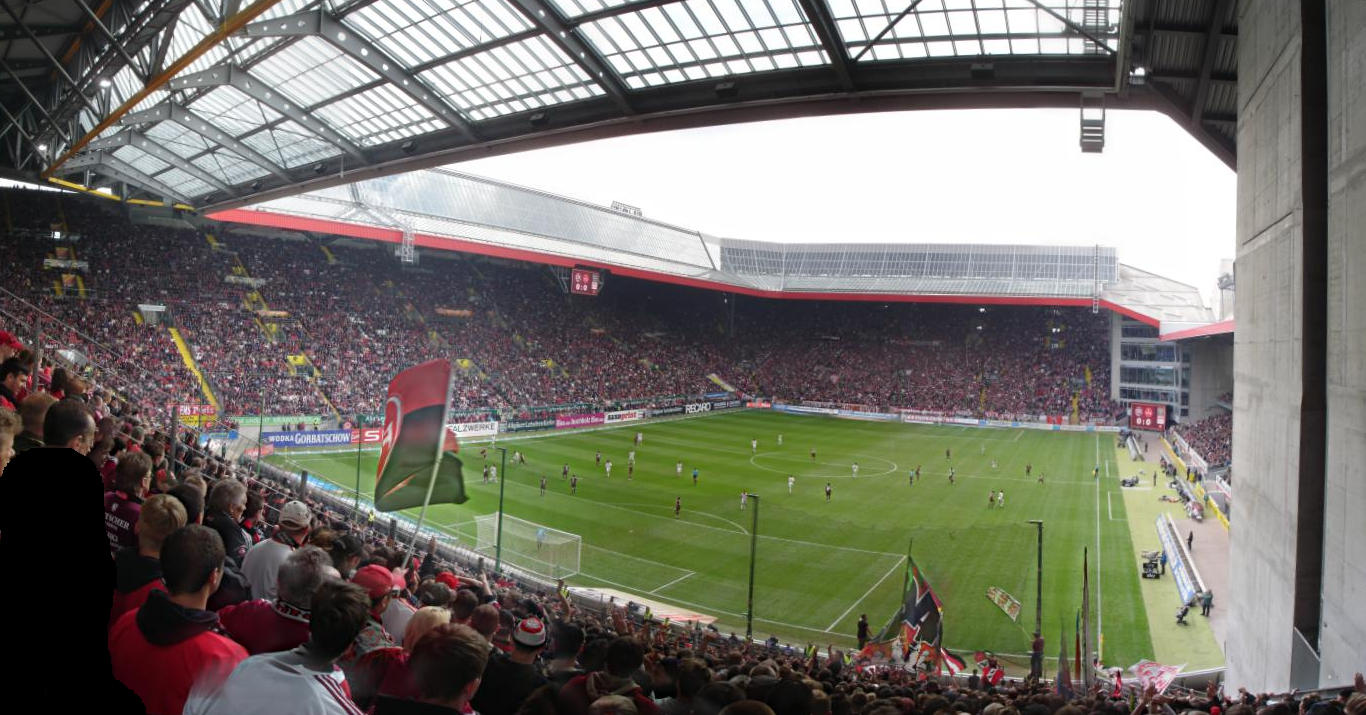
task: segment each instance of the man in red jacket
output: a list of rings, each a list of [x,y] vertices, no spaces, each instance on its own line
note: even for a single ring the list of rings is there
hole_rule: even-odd
[[[226,607],[219,611],[219,618],[225,633],[244,646],[251,655],[293,649],[309,640],[312,596],[333,569],[330,554],[315,546],[305,546],[291,552],[277,570],[278,592],[273,600],[257,599]]]
[[[638,715],[661,715],[660,709],[631,678],[644,662],[644,649],[638,641],[621,635],[609,644],[604,669],[573,678],[561,689],[558,696],[559,712],[563,715],[588,715],[590,705],[600,697],[608,695],[621,695],[629,698],[635,703]]]
[[[115,558],[116,578],[109,623],[111,628],[125,612],[138,610],[144,603],[152,590],[164,591],[160,561],[160,555],[164,540],[187,523],[186,509],[176,498],[169,495],[153,495],[143,504],[134,528],[138,541],[137,549],[123,549]]]
[[[176,531],[165,540],[161,553],[161,564],[167,592],[153,591],[140,609],[122,615],[110,632],[109,647],[115,678],[141,697],[148,713],[155,715],[176,715],[182,712],[187,698],[196,681],[221,682],[248,654],[242,646],[214,632],[218,624],[217,614],[205,610],[210,596],[218,587],[222,577],[225,553],[221,537],[214,530],[198,525],[190,525]]]

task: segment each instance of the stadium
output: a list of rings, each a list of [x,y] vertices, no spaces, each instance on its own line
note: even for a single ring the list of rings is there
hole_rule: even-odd
[[[1362,60],[1366,12],[1349,0],[918,0],[880,4],[831,0],[256,0],[0,0],[4,260],[0,274],[0,565],[36,586],[5,591],[14,639],[32,649],[5,681],[60,702],[117,711],[790,715],[1230,712],[1366,713],[1363,535],[1366,378],[1360,369],[1364,313],[1353,270],[1365,255]],[[1048,110],[1076,111],[1080,153],[1103,154],[1116,111],[1162,113],[1237,178],[1236,254],[1203,286],[1168,277],[1187,257],[1133,260],[1110,216],[1091,243],[775,239],[712,232],[707,206],[684,222],[472,171],[464,163],[668,132],[919,110]],[[70,613],[29,618],[51,596],[73,601]]]

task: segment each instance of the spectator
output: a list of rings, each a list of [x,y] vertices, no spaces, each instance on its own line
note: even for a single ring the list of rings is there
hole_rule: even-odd
[[[319,548],[305,546],[289,552],[277,569],[277,577],[271,581],[278,584],[278,594],[269,599],[256,599],[225,607],[219,613],[220,621],[225,632],[252,654],[288,650],[305,642],[309,634],[312,595],[327,578],[331,570],[329,556]]]
[[[558,622],[553,626],[552,649],[552,659],[547,668],[549,682],[555,686],[557,692],[570,680],[584,672],[576,663],[580,649],[583,647],[585,638],[584,629],[576,624],[568,622]]]
[[[402,698],[416,695],[408,667],[409,659],[413,646],[432,629],[450,622],[450,613],[447,609],[438,607],[424,607],[417,610],[408,623],[401,648],[378,648],[363,656],[352,670],[351,688],[354,699],[362,709],[370,709],[378,695],[383,695]]]
[[[279,521],[280,527],[273,537],[250,548],[243,561],[242,568],[243,575],[251,585],[252,598],[273,601],[276,593],[276,580],[274,576],[291,552],[307,543],[311,519],[308,507],[300,501],[289,501],[281,511]]]
[[[480,605],[478,596],[470,588],[461,588],[456,593],[451,604],[452,616],[452,622],[469,626],[474,611]]]
[[[126,456],[116,467],[114,490],[106,492],[104,502],[106,531],[112,553],[138,546],[134,530],[142,504],[151,482],[151,461],[145,454],[135,453]]]
[[[210,595],[218,588],[225,560],[224,547],[218,533],[204,526],[190,525],[176,531],[166,538],[161,551],[161,565],[167,592],[153,591],[139,610],[124,613],[109,632],[109,650],[114,662],[114,676],[142,698],[149,714],[170,715],[182,712],[193,685],[200,678],[220,679],[248,655],[242,646],[214,632],[219,617],[206,609]]]
[[[204,524],[218,532],[223,541],[229,562],[236,568],[240,568],[247,552],[248,538],[239,523],[246,506],[246,485],[234,479],[225,479],[215,483],[209,493],[205,511]]]
[[[3,475],[4,469],[15,454],[14,441],[22,428],[22,423],[17,413],[12,410],[0,408],[0,475]]]
[[[186,525],[185,507],[177,500],[169,495],[151,495],[141,507],[136,525],[137,549],[123,549],[115,557],[116,580],[109,622],[111,628],[122,614],[141,608],[152,590],[165,591],[160,564],[160,552],[165,539],[173,532]]]
[[[493,647],[493,638],[499,627],[499,610],[492,605],[487,603],[480,605],[473,610],[469,620],[469,625],[478,633]]]
[[[643,663],[644,650],[639,642],[629,637],[619,636],[610,642],[604,669],[578,676],[568,682],[560,691],[558,698],[561,715],[589,715],[589,706],[601,696],[611,694],[624,695],[633,699],[640,715],[660,715],[659,708],[632,679]]]
[[[495,652],[490,655],[482,677],[482,682],[470,704],[482,715],[513,715],[521,704],[534,691],[548,682],[536,664],[537,659],[547,643],[547,627],[541,619],[529,616],[519,622],[512,634],[513,647],[510,654]]]
[[[85,404],[74,399],[56,401],[46,412],[43,423],[43,433],[45,437],[45,446],[70,448],[83,456],[87,456],[94,444],[96,428],[93,418]]]
[[[374,711],[376,715],[438,714],[444,712],[469,712],[469,702],[478,689],[488,656],[488,646],[483,638],[466,626],[447,624],[435,628],[424,636],[413,650],[410,661],[410,667],[417,696],[413,701],[383,696],[379,697]]]
[[[187,513],[187,524],[203,524],[204,499],[202,491],[189,484],[182,484],[171,489],[169,494],[181,502]]]
[[[368,618],[368,599],[364,590],[353,584],[341,582],[322,583],[310,596],[313,612],[306,642],[291,650],[251,656],[239,664],[220,689],[203,697],[193,697],[185,708],[186,715],[273,715],[277,713],[312,713],[320,715],[358,715],[359,711],[347,693],[345,676],[334,663],[352,643]]]
[[[14,440],[14,449],[17,454],[32,448],[44,446],[43,437],[43,425],[48,409],[57,401],[46,393],[32,393],[22,401],[19,410],[23,425],[23,430]]]
[[[11,410],[17,410],[22,398],[18,395],[23,389],[28,377],[28,370],[18,359],[9,358],[0,363],[0,408]]]
[[[24,351],[24,347],[20,341],[11,333],[0,329],[0,361],[7,361]]]
[[[264,517],[264,499],[258,491],[248,491],[247,498],[247,504],[241,526],[248,534],[252,547],[266,541],[270,534],[270,529]]]
[[[370,618],[355,640],[354,644],[341,659],[340,665],[347,670],[369,652],[378,648],[390,648],[398,645],[385,630],[380,620],[392,597],[394,589],[393,574],[386,567],[376,564],[371,564],[358,569],[351,581],[365,589],[370,599]]]

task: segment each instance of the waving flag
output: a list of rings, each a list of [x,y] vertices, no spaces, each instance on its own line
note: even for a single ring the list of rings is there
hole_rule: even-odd
[[[461,462],[457,455],[459,444],[454,434],[445,429],[452,375],[450,362],[435,359],[401,372],[391,381],[386,402],[381,454],[378,466],[374,496],[375,508],[384,513],[431,503],[464,503],[468,498],[464,488]]]
[[[942,604],[912,559],[908,563],[908,586],[903,607],[903,634],[908,653],[912,650],[911,645],[921,643],[920,656],[932,658],[937,670],[944,668],[952,675],[962,671],[965,666],[964,660],[943,647],[943,623]]]

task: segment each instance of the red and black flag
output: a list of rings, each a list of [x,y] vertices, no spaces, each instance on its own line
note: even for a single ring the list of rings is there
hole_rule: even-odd
[[[434,360],[401,372],[391,381],[386,402],[381,453],[378,466],[374,502],[378,511],[389,512],[430,503],[463,503],[468,500],[464,487],[457,439],[445,428],[452,375],[451,364],[445,360]]]
[[[912,645],[918,642],[922,644],[921,655],[930,657],[938,670],[943,667],[953,674],[963,671],[965,664],[961,658],[943,647],[943,623],[942,604],[913,560],[908,560],[909,575],[903,611],[903,635],[907,653],[912,652]]]

